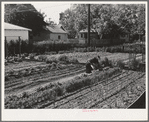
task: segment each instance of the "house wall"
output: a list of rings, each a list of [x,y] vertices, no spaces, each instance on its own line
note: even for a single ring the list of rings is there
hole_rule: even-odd
[[[11,40],[14,40],[15,41],[16,39],[17,41],[20,35],[21,40],[29,40],[29,35],[27,30],[5,30],[4,36],[5,34],[7,41],[8,44]],[[12,36],[13,36],[13,37],[12,38]]]
[[[79,39],[79,43],[81,44],[83,44],[87,43],[87,33],[79,33],[79,37],[78,35]],[[98,34],[96,33],[90,33],[90,39],[94,39],[92,38],[97,39],[98,39]]]
[[[63,40],[63,41],[68,39],[68,35],[66,34],[54,33],[50,33],[50,39],[53,40]],[[59,37],[60,37],[60,38],[59,39]]]

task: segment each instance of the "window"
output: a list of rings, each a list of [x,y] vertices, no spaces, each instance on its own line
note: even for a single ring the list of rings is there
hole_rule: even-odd
[[[83,38],[83,34],[81,34],[81,38]]]
[[[58,35],[58,39],[61,39],[61,37],[62,36]]]

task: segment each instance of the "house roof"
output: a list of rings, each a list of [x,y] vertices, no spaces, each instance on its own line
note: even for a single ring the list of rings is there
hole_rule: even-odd
[[[67,32],[62,29],[60,25],[53,25],[51,26],[47,26],[46,29],[53,33],[62,33],[66,34]]]
[[[6,23],[4,23],[5,25],[4,26],[5,30],[24,30],[31,31],[31,29],[26,28],[16,25],[4,22]]]
[[[81,33],[88,33],[88,30],[86,29],[84,29],[79,32]],[[95,32],[96,34],[96,30],[94,29],[90,29],[90,32]]]

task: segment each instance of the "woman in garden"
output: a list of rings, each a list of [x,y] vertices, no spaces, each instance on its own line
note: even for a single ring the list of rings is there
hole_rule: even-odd
[[[87,60],[86,67],[86,73],[91,73],[92,70],[97,70],[97,69],[101,70],[100,60],[100,56],[96,57],[95,57],[91,59],[88,61]]]

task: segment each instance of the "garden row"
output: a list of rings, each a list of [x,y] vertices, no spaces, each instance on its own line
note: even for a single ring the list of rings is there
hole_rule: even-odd
[[[19,93],[23,91],[28,90],[28,89],[37,87],[41,85],[43,86],[44,85],[48,83],[55,82],[55,80],[57,80],[63,78],[67,76],[70,76],[75,75],[80,73],[85,72],[85,70],[83,66],[82,65],[79,65],[75,66],[71,66],[64,69],[58,70],[54,70],[46,73],[36,74],[26,77],[24,77],[17,79],[12,79],[12,80],[8,82],[8,80],[5,84],[5,94],[13,93],[13,92],[18,94]]]
[[[109,77],[120,72],[119,69],[120,68],[112,68],[114,69],[109,69],[108,71],[100,73],[94,73],[91,75],[90,76],[84,75],[80,77],[76,77],[73,79],[69,81],[64,82],[63,84],[59,83],[51,83],[51,84],[46,86],[42,88],[42,87],[37,88],[35,93],[30,94],[26,92],[25,91],[22,95],[18,96],[14,95],[10,96],[7,96],[5,99],[5,108],[34,108],[38,106],[41,102],[45,102],[50,101],[48,102],[53,102],[53,100],[55,100],[59,97],[65,95],[65,94],[73,92],[81,88],[92,84],[100,81],[104,79],[107,75],[107,73]]]
[[[23,77],[29,76],[30,75],[35,73],[33,72],[39,73],[43,72],[47,72],[54,69],[61,69],[65,67],[64,63],[65,64],[78,63],[78,60],[73,58],[74,59],[70,59],[65,55],[61,55],[57,58],[56,59],[53,55],[53,57],[49,57],[48,59],[48,57],[44,55],[40,55],[37,60],[41,60],[46,62],[47,64],[46,66],[46,64],[37,66],[30,68],[31,67],[26,67],[21,69],[20,66],[18,70],[13,70],[13,69],[8,71],[8,70],[4,73],[6,73],[5,75],[5,79],[6,81],[10,79],[12,77],[18,78]]]
[[[120,74],[122,75],[119,74],[113,77],[100,82],[96,84],[94,84],[84,89],[80,90],[69,96],[69,95],[64,97],[63,99],[60,99],[55,102],[48,104],[48,103],[38,106],[38,108],[49,108],[68,109],[72,109],[77,108],[86,109],[95,108],[93,109],[104,108],[126,108],[140,96],[145,90],[145,82],[144,75],[141,73],[133,72],[129,71],[131,72]],[[129,96],[125,96],[127,95],[126,93],[121,96],[117,97],[117,95],[121,94],[121,91],[125,89],[128,92]],[[130,91],[134,93],[133,96],[131,92],[131,97],[133,97],[134,98],[130,98]],[[128,87],[129,89],[131,84],[131,89],[127,90]],[[122,100],[124,101],[119,101]],[[141,78],[141,82],[140,80]]]

